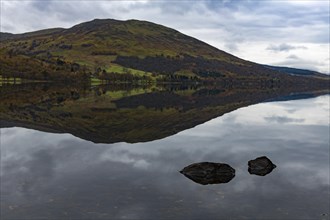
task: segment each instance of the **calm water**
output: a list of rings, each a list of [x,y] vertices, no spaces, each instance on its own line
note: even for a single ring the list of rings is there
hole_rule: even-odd
[[[23,117],[14,119],[9,117],[7,112],[2,115],[3,125],[1,129],[1,219],[213,219],[329,219],[329,104],[329,94],[312,98],[286,101],[249,103],[222,111],[220,116],[213,115],[186,127],[157,136],[134,135],[128,131],[144,130],[131,123],[135,116],[126,120],[130,127],[122,128],[115,134],[109,133],[108,136],[117,137],[107,139],[103,133],[92,136],[98,131],[91,129],[91,137],[82,131],[84,124],[92,128],[87,118],[71,131],[65,120],[73,120],[78,113],[71,111],[72,116],[66,119],[62,111],[63,119],[55,122],[54,116],[59,106],[50,106],[47,124],[40,118],[46,111],[33,112],[34,118],[30,120],[17,106],[24,106],[24,111],[29,108],[23,103],[18,101],[11,111]],[[235,176],[229,183],[205,185],[201,185],[187,178],[178,171],[192,163],[207,162],[227,163],[236,170]],[[248,161],[266,155],[277,167],[266,176],[251,175],[248,171]],[[173,108],[156,108],[136,105],[129,108],[146,111],[150,108],[165,115],[162,124],[158,122],[158,126],[167,131],[164,125],[176,120]],[[75,104],[89,100],[93,97],[93,102],[105,96],[91,96],[81,93]],[[189,116],[193,109],[180,104],[180,117]],[[213,108],[198,107],[200,113],[211,112]],[[141,121],[142,126],[154,129],[155,125]],[[102,109],[105,114],[112,114],[108,105]],[[73,104],[67,98],[61,108]],[[197,102],[186,89],[184,95]],[[151,118],[156,120],[155,113],[148,112]],[[117,107],[124,104],[115,101]],[[214,107],[220,112],[220,104]],[[105,123],[102,128],[111,129]]]

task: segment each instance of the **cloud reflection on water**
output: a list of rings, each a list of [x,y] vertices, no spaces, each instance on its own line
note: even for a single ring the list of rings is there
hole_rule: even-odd
[[[170,137],[146,143],[128,144],[124,143],[108,144],[95,144],[80,139],[68,134],[54,134],[19,128],[1,129],[1,194],[5,196],[0,209],[5,217],[31,217],[50,216],[65,217],[64,210],[72,217],[117,218],[153,218],[166,216],[170,218],[229,217],[239,218],[243,216],[265,218],[276,216],[283,218],[301,217],[318,218],[321,212],[329,212],[329,203],[326,199],[329,186],[329,125],[325,119],[329,118],[329,95],[312,99],[281,102],[264,103],[240,109]],[[236,169],[236,176],[230,183],[219,186],[200,186],[183,177],[178,171],[188,164],[203,161],[211,161],[229,164]],[[250,175],[247,171],[247,161],[262,155],[266,155],[278,166],[271,174],[264,177]],[[304,121],[266,121],[269,116],[302,119]],[[291,114],[288,109],[295,110]]]

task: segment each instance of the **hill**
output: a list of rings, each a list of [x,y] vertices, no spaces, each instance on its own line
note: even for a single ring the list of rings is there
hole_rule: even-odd
[[[289,80],[297,80],[279,71],[251,62],[241,59],[209,45],[201,41],[183,34],[171,28],[145,21],[132,20],[124,21],[109,19],[95,19],[95,20],[79,24],[68,29],[56,28],[21,34],[1,33],[0,60],[2,78],[14,77],[45,80],[54,80],[71,81],[88,80],[92,77],[110,81],[154,80],[167,81],[211,80],[228,79]]]
[[[308,70],[304,69],[300,69],[288,67],[276,66],[264,65],[265,67],[281,72],[294,75],[309,76],[314,76],[325,77],[325,74],[320,73],[316,71]]]

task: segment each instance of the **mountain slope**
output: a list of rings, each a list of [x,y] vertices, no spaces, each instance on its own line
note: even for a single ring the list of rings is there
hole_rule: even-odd
[[[75,77],[87,78],[91,76],[102,79],[115,80],[123,76],[117,74],[125,74],[125,79],[131,79],[131,75],[141,78],[170,80],[177,79],[182,80],[190,79],[194,80],[232,78],[256,79],[260,80],[279,79],[287,80],[288,76],[276,70],[238,58],[196,39],[183,34],[171,28],[145,21],[132,20],[124,21],[109,19],[95,19],[95,20],[79,24],[68,29],[57,28],[16,35],[8,34],[1,34],[0,61],[2,65],[1,74],[6,77],[33,78],[51,80]]]

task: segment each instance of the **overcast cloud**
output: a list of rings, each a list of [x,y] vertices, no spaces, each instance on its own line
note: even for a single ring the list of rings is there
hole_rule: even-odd
[[[271,50],[275,52],[288,51],[298,49],[307,49],[307,47],[301,46],[294,46],[284,43],[283,44],[277,45],[269,45],[267,48],[267,50]]]
[[[1,32],[19,33],[54,27],[64,27],[68,28],[78,23],[98,18],[110,18],[123,20],[132,19],[146,20],[174,28],[181,32],[199,39],[244,59],[267,64],[282,64],[290,67],[305,68],[316,70],[329,74],[329,4],[329,0],[282,0],[266,0],[262,1],[256,0],[236,0],[170,1],[149,0],[137,1],[94,1],[56,0],[23,1],[1,0]],[[293,56],[300,59],[292,59]]]

